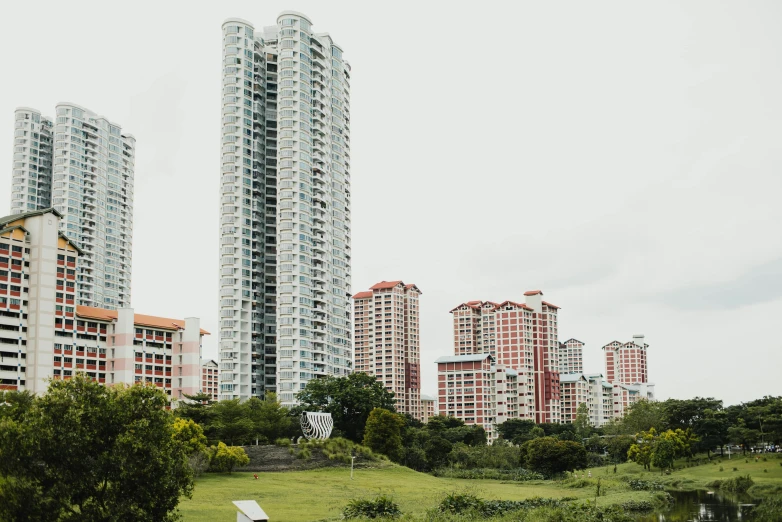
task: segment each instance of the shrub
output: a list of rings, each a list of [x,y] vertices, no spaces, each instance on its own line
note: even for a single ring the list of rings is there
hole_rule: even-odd
[[[778,497],[776,498],[768,498],[764,500],[753,510],[753,519],[757,522],[777,522],[782,519],[782,498]]]
[[[663,490],[665,486],[661,483],[656,481],[648,481],[640,479],[632,479],[628,481],[628,485],[632,490],[639,491],[648,491]]]
[[[656,509],[661,509],[668,508],[674,505],[675,501],[674,497],[670,493],[662,491],[656,491],[652,496],[652,503]]]
[[[217,446],[213,446],[208,449],[210,460],[209,467],[209,471],[218,472],[226,472],[231,473],[235,467],[241,467],[246,466],[249,462],[249,458],[243,448],[238,446],[228,446],[221,441]]]
[[[343,510],[343,519],[367,518],[371,519],[382,518],[398,518],[401,514],[398,504],[394,503],[392,498],[386,495],[381,495],[373,499],[353,499],[349,501],[347,506]]]
[[[312,457],[312,452],[310,448],[305,446],[296,454],[296,458],[302,460],[310,460]]]
[[[733,467],[733,471],[736,472],[738,471],[738,468],[737,467]]]
[[[561,507],[565,505],[565,499],[550,499],[535,497],[525,500],[517,501],[495,500],[483,500],[470,493],[453,493],[448,495],[442,500],[437,509],[441,514],[456,515],[463,515],[477,517],[484,519],[499,516],[516,511],[533,509],[543,507]]]
[[[283,437],[284,438],[279,438],[274,441],[275,446],[287,447],[291,446],[291,442],[290,439]]]
[[[719,487],[723,490],[726,491],[738,493],[745,493],[754,483],[750,475],[748,475],[734,477],[722,481]]]
[[[435,477],[455,478],[477,480],[501,480],[517,482],[524,482],[534,480],[543,480],[544,478],[541,474],[521,468],[510,470],[484,468],[474,469],[458,469],[442,468],[431,472]]]
[[[649,500],[632,500],[624,502],[620,505],[624,510],[632,512],[641,512],[650,511],[654,509],[653,503]]]
[[[724,468],[721,466],[720,465],[719,471],[722,472],[724,471]]]

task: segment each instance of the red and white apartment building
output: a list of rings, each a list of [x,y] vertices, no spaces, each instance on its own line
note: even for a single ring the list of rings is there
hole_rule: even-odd
[[[537,290],[525,292],[525,303],[509,301],[498,303],[487,301],[468,301],[451,310],[454,323],[454,357],[438,358],[438,398],[440,414],[460,417],[468,424],[481,424],[493,438],[496,434],[496,425],[510,418],[531,419],[538,423],[549,422],[557,423],[561,421],[560,401],[558,319],[558,307],[543,300],[543,292]],[[477,385],[465,384],[470,382],[477,383],[479,379],[474,375],[479,366],[483,382],[479,394]],[[475,393],[458,394],[459,390],[475,389]],[[476,401],[459,402],[474,396]],[[467,407],[472,402],[476,408]]]
[[[606,379],[613,387],[613,416],[618,418],[623,416],[629,406],[642,399],[647,400],[654,400],[654,385],[648,382],[647,350],[649,345],[645,343],[643,335],[634,335],[632,341],[624,343],[617,341],[613,341],[603,347],[606,367]]]
[[[583,351],[584,343],[578,340],[572,338],[560,344],[559,357],[559,370],[560,374],[579,373],[583,373]]]
[[[219,365],[213,360],[207,360],[202,363],[202,377],[201,392],[210,396],[211,400],[215,401],[219,401]]]
[[[130,308],[111,310],[75,305],[79,285],[75,271],[82,250],[59,230],[60,214],[51,208],[0,218],[0,390],[28,390],[34,393],[44,393],[51,379],[68,379],[79,371],[104,384],[144,382],[157,386],[174,398],[197,393],[201,386],[201,339],[208,333],[200,329],[198,318],[174,319],[137,314]]]
[[[422,293],[415,284],[406,284],[401,281],[382,281],[366,291],[354,295],[354,337],[355,371],[375,376],[387,389],[396,395],[396,410],[423,421],[428,417],[421,404],[420,355],[420,314],[419,301]]]

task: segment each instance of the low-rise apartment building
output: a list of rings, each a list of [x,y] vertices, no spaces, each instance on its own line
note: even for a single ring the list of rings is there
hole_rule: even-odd
[[[3,389],[28,390],[34,393],[44,393],[51,379],[68,379],[78,372],[105,384],[146,382],[159,387],[174,398],[197,393],[201,385],[201,337],[209,333],[200,329],[198,318],[175,319],[137,314],[130,307],[113,310],[76,305],[76,297],[79,283],[76,278],[78,262],[82,250],[58,229],[61,215],[51,208],[0,218],[0,385]]]

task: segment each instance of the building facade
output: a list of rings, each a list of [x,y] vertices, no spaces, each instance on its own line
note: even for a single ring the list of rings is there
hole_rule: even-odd
[[[487,301],[468,301],[451,310],[454,323],[454,350],[456,355],[484,354],[493,356],[497,364],[517,371],[518,405],[518,417],[537,421],[559,423],[561,418],[560,404],[559,360],[560,346],[558,338],[558,307],[543,300],[543,292],[537,290],[525,292],[525,303],[510,301],[499,303]]]
[[[219,365],[213,360],[205,360],[202,364],[201,392],[209,396],[212,401],[219,401]]]
[[[366,291],[354,295],[354,335],[355,371],[366,373],[376,377],[387,389],[395,394],[397,412],[410,415],[423,421],[424,415],[421,403],[420,360],[420,297],[422,293],[415,284],[406,284],[401,281],[382,281]]]
[[[60,222],[61,230],[83,249],[78,275],[79,291],[76,300],[79,305],[112,309],[129,307],[131,286],[135,139],[130,134],[123,134],[120,126],[82,107],[67,102],[56,105],[56,118],[53,122],[34,109],[18,108],[15,114],[15,134],[11,205],[12,213],[21,213],[54,207],[63,217]]]
[[[275,391],[284,406],[296,404],[295,396],[309,380],[327,376],[345,376],[352,371],[351,317],[350,106],[350,66],[342,57],[343,50],[325,33],[314,33],[310,19],[300,13],[285,11],[278,17],[276,25],[257,31],[251,22],[231,18],[223,24],[223,68],[221,173],[220,318],[220,399],[262,397],[266,391]]]
[[[647,349],[649,345],[645,343],[643,335],[634,335],[632,341],[625,343],[614,341],[603,347],[606,369],[606,380],[613,384],[625,384],[648,383]]]
[[[0,362],[0,388],[43,393],[51,379],[68,379],[78,372],[105,384],[146,382],[159,387],[174,399],[198,392],[201,385],[201,339],[207,332],[200,329],[197,317],[180,320],[137,314],[130,308],[112,310],[78,305],[77,298],[80,283],[76,275],[83,251],[59,231],[61,215],[56,210],[46,209],[0,218]]]
[[[422,422],[426,423],[432,417],[438,415],[438,407],[436,398],[425,394],[421,394],[421,409],[423,417]]]
[[[589,382],[583,374],[568,373],[560,375],[561,401],[561,423],[573,423],[576,419],[578,409],[580,405],[589,403]]]
[[[559,357],[559,374],[579,373],[583,373],[583,351],[584,343],[572,338],[560,344]]]
[[[613,402],[613,417],[619,419],[623,417],[631,405],[641,400],[655,401],[654,388],[654,384],[645,383],[631,384],[625,384],[617,383],[612,386]]]
[[[603,379],[603,374],[585,374],[589,387],[589,396],[588,400],[590,424],[596,427],[601,427],[608,423],[613,417],[613,386]]]

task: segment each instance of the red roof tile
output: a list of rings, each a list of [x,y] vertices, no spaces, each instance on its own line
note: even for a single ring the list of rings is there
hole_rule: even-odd
[[[353,297],[354,299],[358,299],[371,298],[374,294],[370,291],[363,291],[365,292],[360,292],[354,295]]]
[[[531,296],[539,294],[541,295],[543,294],[541,290],[531,290],[533,291],[528,291],[523,294],[526,296]]]
[[[382,281],[369,288],[372,290],[387,289],[394,288],[396,286],[403,283],[400,279],[396,281]]]
[[[560,309],[561,307],[555,305],[545,301],[542,301],[542,305],[543,304],[551,308]]]
[[[138,326],[144,326],[172,330],[184,329],[186,321],[182,320],[165,318],[141,314],[134,314],[134,324]],[[118,314],[116,310],[109,310],[100,308],[77,305],[76,310],[76,315],[81,318],[108,321],[117,320]],[[201,329],[200,333],[206,335],[211,335],[205,330]]]

